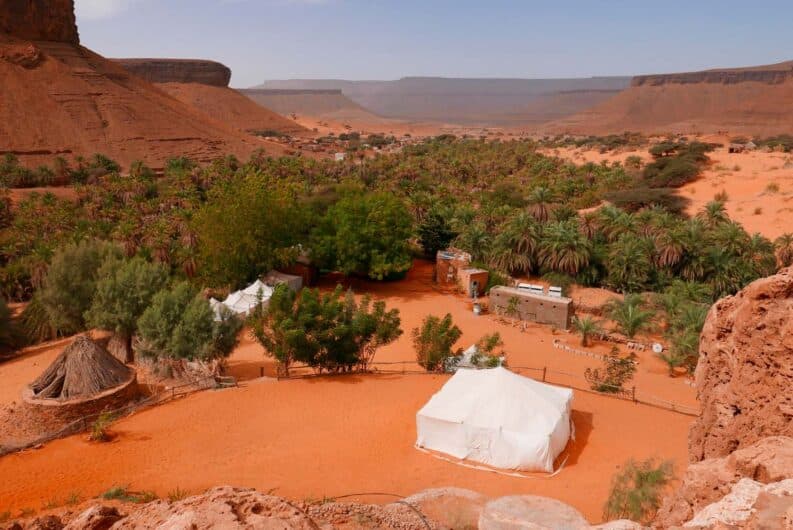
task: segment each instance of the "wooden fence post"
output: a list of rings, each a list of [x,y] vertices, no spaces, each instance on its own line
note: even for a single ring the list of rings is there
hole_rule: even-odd
[[[543,372],[542,381],[545,382],[546,382],[547,366],[544,366],[543,368]]]
[[[636,397],[636,389],[635,384],[632,388],[632,400],[635,402],[633,403],[638,403]]]
[[[260,367],[260,377],[264,377],[264,367],[262,367],[264,366]]]

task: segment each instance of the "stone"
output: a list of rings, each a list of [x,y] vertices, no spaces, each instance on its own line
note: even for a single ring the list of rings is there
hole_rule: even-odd
[[[572,507],[555,499],[532,495],[504,496],[486,504],[479,519],[479,530],[583,530],[591,527],[582,514]]]

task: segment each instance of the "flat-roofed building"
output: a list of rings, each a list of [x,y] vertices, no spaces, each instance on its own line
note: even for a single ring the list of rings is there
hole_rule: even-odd
[[[573,308],[572,299],[562,296],[555,291],[551,291],[547,294],[528,287],[528,283],[526,288],[499,286],[490,289],[489,296],[491,312],[509,316],[513,316],[522,320],[551,325],[560,329],[569,329]]]

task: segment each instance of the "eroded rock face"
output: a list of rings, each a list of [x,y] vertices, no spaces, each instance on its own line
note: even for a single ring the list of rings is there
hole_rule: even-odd
[[[737,294],[718,301],[711,309],[703,329],[700,345],[700,359],[696,371],[696,385],[703,412],[692,426],[689,437],[689,456],[692,461],[725,456],[737,449],[750,445],[765,437],[777,435],[793,436],[793,328],[793,268],[788,268],[775,275],[755,281]]]
[[[700,528],[705,529],[725,527],[732,528],[757,528],[780,529],[789,528],[788,511],[793,505],[793,480],[787,480],[765,485],[747,478],[744,478],[734,485],[729,493],[720,500],[707,506],[697,513],[694,518],[685,524],[684,528]]]
[[[220,63],[208,60],[178,59],[112,59],[131,73],[150,82],[157,83],[195,83],[213,86],[224,87],[228,86],[231,78],[231,70],[226,66]]]
[[[74,0],[3,0],[0,12],[0,32],[20,39],[65,42],[78,45],[79,40],[74,11]]]
[[[655,527],[666,528],[681,525],[690,519],[707,505],[717,502],[730,493],[732,487],[742,479],[750,479],[762,485],[778,482],[793,478],[793,438],[785,437],[768,437],[750,446],[736,451],[727,457],[721,458],[709,459],[689,465],[682,482],[670,497],[666,498],[655,520]]]
[[[720,69],[692,72],[635,76],[631,82],[631,86],[660,86],[670,84],[696,84],[700,83],[717,84],[735,84],[745,82],[755,82],[769,84],[778,84],[783,83],[793,78],[793,62],[788,62],[753,68]]]

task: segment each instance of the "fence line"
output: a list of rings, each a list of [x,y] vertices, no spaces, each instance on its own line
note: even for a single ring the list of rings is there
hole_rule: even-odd
[[[635,385],[627,388],[613,387],[614,392],[604,392],[593,389],[591,384],[583,377],[574,373],[550,369],[546,366],[538,367],[509,365],[508,368],[516,373],[529,372],[537,375],[526,375],[540,381],[590,393],[659,408],[694,417],[699,416],[700,412],[697,407],[668,400],[649,394],[644,394]],[[405,375],[437,375],[444,372],[428,371],[418,368],[415,361],[379,361],[369,363],[370,369],[365,372],[357,371],[353,372],[293,374],[287,377],[281,375],[278,380],[359,375],[367,373],[376,374]],[[611,386],[601,382],[600,387]],[[401,366],[401,369],[394,369],[395,366]],[[376,368],[384,365],[385,369]]]
[[[118,408],[85,415],[69,423],[57,431],[45,434],[22,444],[10,446],[0,446],[0,456],[20,451],[63,437],[87,431],[94,422],[103,414],[109,414],[115,419],[129,415],[141,409],[170,401],[179,397],[210,388],[216,388],[220,386],[217,382],[216,376],[207,376],[161,390],[127,405]]]

